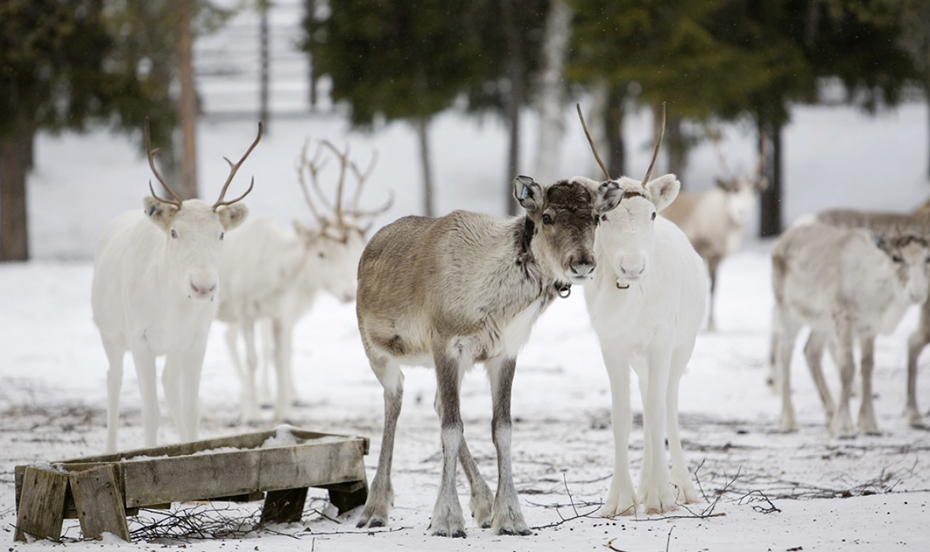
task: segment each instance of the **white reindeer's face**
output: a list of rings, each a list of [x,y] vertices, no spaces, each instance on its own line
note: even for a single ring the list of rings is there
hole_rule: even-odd
[[[742,226],[746,224],[752,211],[757,195],[767,187],[767,181],[764,177],[756,181],[744,176],[727,179],[717,179],[717,186],[726,193],[727,212],[731,222],[736,225]]]
[[[644,187],[639,182],[626,177],[619,179],[616,183],[623,191],[622,199],[617,207],[611,211],[601,215],[599,228],[596,235],[596,249],[600,262],[607,262],[616,276],[618,287],[625,288],[637,283],[648,274],[653,250],[655,222],[658,214],[676,198],[680,189],[680,183],[674,175],[668,174],[653,180]]]
[[[315,284],[345,303],[354,301],[356,297],[358,264],[365,245],[364,231],[353,224],[337,230],[336,226],[328,226],[322,231],[311,229],[295,221],[295,229],[308,249],[308,264],[311,269],[306,271],[306,277],[313,280]]]
[[[928,274],[930,267],[930,248],[927,241],[921,237],[907,235],[903,236],[876,236],[876,245],[887,255],[893,269],[898,286],[908,300],[915,304],[920,304],[927,300],[930,281]]]
[[[170,204],[161,203],[150,197],[145,197],[145,214],[165,233],[167,264],[170,278],[175,278],[181,294],[195,300],[213,299],[217,292],[219,263],[225,232],[236,227],[245,220],[249,209],[239,203],[219,207],[214,211],[211,205],[197,199],[185,200],[180,209]]]

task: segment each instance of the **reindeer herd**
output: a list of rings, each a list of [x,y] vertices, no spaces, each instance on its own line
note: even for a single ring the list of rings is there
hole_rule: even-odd
[[[376,164],[376,155],[363,171],[344,151],[324,139],[311,157],[306,143],[297,164],[297,180],[315,223],[284,226],[269,218],[250,218],[243,202],[255,183],[233,201],[224,198],[238,171],[262,137],[262,127],[244,155],[234,163],[215,203],[178,197],[158,172],[145,123],[148,164],[168,199],[160,197],[151,185],[142,210],[122,214],[109,224],[97,244],[92,291],[93,314],[108,358],[107,450],[115,452],[124,356],[129,350],[138,374],[146,446],[156,445],[159,416],[155,358],[165,356],[162,385],[169,412],[182,442],[198,439],[199,380],[212,319],[224,321],[231,360],[242,381],[241,416],[246,422],[258,419],[259,402],[269,397],[268,372],[275,371],[275,419],[288,420],[296,398],[291,363],[294,326],[322,290],[356,306],[361,343],[384,396],[384,425],[378,465],[358,527],[384,526],[394,499],[391,475],[395,434],[403,399],[403,365],[433,367],[438,382],[434,404],[441,425],[442,473],[429,531],[437,536],[465,537],[465,522],[455,486],[459,464],[470,485],[470,511],[477,525],[501,534],[529,534],[513,480],[511,396],[518,352],[529,339],[534,322],[554,302],[582,284],[590,319],[599,340],[610,383],[615,450],[613,478],[600,516],[662,513],[698,499],[679,438],[678,387],[706,317],[714,330],[713,301],[718,264],[740,246],[753,198],[766,186],[761,161],[751,176],[730,174],[713,191],[686,195],[674,174],[650,179],[663,138],[660,133],[644,179],[611,178],[593,145],[579,106],[578,114],[605,181],[578,176],[546,185],[520,175],[513,180],[513,195],[526,213],[506,219],[458,210],[440,218],[406,216],[380,229],[365,243],[374,218],[390,209],[393,196],[378,210],[360,208],[361,193]],[[790,362],[800,328],[811,327],[804,353],[822,401],[830,434],[839,437],[878,433],[871,393],[875,336],[893,331],[910,305],[923,304],[920,327],[909,339],[906,417],[913,426],[922,422],[916,401],[917,356],[930,339],[930,215],[900,215],[835,211],[804,218],[779,237],[772,252],[773,314],[769,377],[782,394],[782,431],[797,429],[790,391]],[[497,489],[492,494],[465,442],[460,404],[461,378],[475,364],[483,364],[490,381],[493,441],[498,461]],[[636,372],[643,405],[644,455],[637,489],[630,474],[628,447],[632,426],[630,371]],[[841,392],[836,404],[828,391],[820,362],[827,349],[840,370]],[[857,338],[861,348],[861,405],[856,428],[850,418]],[[339,164],[335,198],[330,201],[319,180],[328,159]],[[346,199],[350,179],[355,184],[351,200]]]

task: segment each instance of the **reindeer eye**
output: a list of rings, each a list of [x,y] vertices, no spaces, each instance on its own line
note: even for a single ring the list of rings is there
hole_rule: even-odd
[[[896,255],[892,255],[892,261],[896,263],[901,263],[903,262],[903,258],[899,255],[895,254]]]
[[[552,219],[548,214],[544,214],[542,217],[542,222],[548,225],[553,223]]]
[[[219,240],[224,240],[224,237],[225,233],[223,232],[222,231],[219,237]]]
[[[651,219],[654,220],[656,219],[657,213],[655,212],[654,211],[651,215]]]
[[[170,232],[171,237],[175,239],[176,239],[179,237],[174,229],[171,229]]]
[[[605,214],[604,214],[600,216],[600,220],[603,221],[608,221],[608,216]]]
[[[325,258],[325,253],[321,251],[321,252],[318,253],[318,257],[321,259]]]

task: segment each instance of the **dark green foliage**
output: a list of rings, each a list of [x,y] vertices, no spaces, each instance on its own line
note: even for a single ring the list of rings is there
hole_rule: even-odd
[[[144,115],[151,114],[156,121],[163,118],[170,124],[172,114],[166,86],[137,73],[138,56],[134,60],[122,48],[129,40],[110,31],[104,16],[104,2],[100,0],[8,0],[0,4],[0,133],[12,133],[15,117],[26,117],[31,128],[58,131],[64,129],[83,130],[89,121],[98,120],[138,128]]]
[[[329,75],[333,81],[333,102],[345,101],[351,106],[351,122],[357,126],[370,126],[378,114],[387,120],[427,118],[446,109],[473,79],[475,65],[481,62],[475,38],[461,22],[461,16],[468,12],[469,2],[462,0],[342,0],[330,3],[331,15],[323,21],[307,20],[308,39],[305,47],[312,54],[317,73]]]

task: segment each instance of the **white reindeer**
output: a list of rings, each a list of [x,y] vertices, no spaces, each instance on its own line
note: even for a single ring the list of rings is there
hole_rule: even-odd
[[[399,365],[434,366],[438,385],[435,405],[440,418],[443,460],[441,483],[429,530],[436,536],[465,537],[464,521],[456,490],[456,470],[459,460],[471,486],[471,513],[480,527],[491,527],[496,534],[529,534],[513,481],[511,462],[511,390],[518,350],[526,343],[536,319],[558,295],[568,296],[570,285],[587,283],[595,267],[593,248],[596,220],[620,201],[619,188],[613,181],[593,188],[578,182],[561,181],[545,187],[522,175],[513,180],[513,193],[527,215],[503,219],[458,210],[441,218],[404,217],[382,228],[368,243],[360,261],[357,311],[362,341],[372,369],[384,388],[385,426],[377,471],[358,525],[370,527],[385,525],[393,499],[391,471],[395,430],[402,403],[404,377]],[[492,435],[497,452],[499,476],[496,497],[491,495],[464,440],[459,391],[463,375],[476,363],[483,363],[490,379],[493,410]]]
[[[624,197],[615,210],[602,214],[595,241],[595,257],[599,268],[593,282],[585,286],[585,297],[592,324],[598,336],[611,385],[613,426],[615,450],[614,473],[605,504],[598,513],[606,517],[635,514],[641,505],[647,513],[662,513],[675,508],[677,502],[693,503],[698,499],[683,454],[678,425],[678,396],[680,379],[690,358],[706,312],[707,271],[685,234],[674,224],[657,215],[673,202],[680,189],[680,182],[670,173],[649,182],[653,164],[641,182],[625,177],[613,181],[598,158],[608,182],[617,184]],[[644,455],[638,492],[634,492],[629,466],[628,447],[632,421],[630,402],[630,367],[636,371],[643,403]],[[671,478],[665,449],[666,436],[671,453]],[[574,180],[594,185],[582,176]],[[654,151],[657,155],[661,144],[661,134]]]
[[[829,210],[818,213],[813,217],[818,222],[844,228],[861,228],[880,233],[899,228],[903,226],[911,228],[919,235],[930,236],[930,219],[927,215],[930,210],[925,203],[912,214],[906,214],[848,210]],[[922,350],[930,341],[930,298],[921,304],[918,328],[909,336],[907,348],[907,375],[906,398],[904,415],[912,427],[924,427],[916,396],[917,360]],[[770,357],[770,374],[775,374],[774,347]],[[774,376],[770,376],[770,381],[776,381]],[[832,343],[828,351],[832,353]]]
[[[255,324],[271,326],[271,343],[265,345],[270,348],[276,373],[277,389],[274,416],[279,420],[287,419],[296,398],[291,367],[293,328],[312,305],[319,291],[326,291],[344,302],[355,300],[358,262],[365,243],[366,228],[359,222],[385,212],[392,204],[392,197],[383,208],[363,212],[359,207],[360,194],[375,165],[376,155],[364,172],[349,160],[348,148],[343,152],[324,140],[312,160],[308,159],[306,143],[297,167],[300,186],[318,226],[311,228],[296,220],[292,226],[282,226],[270,218],[253,218],[236,231],[229,234],[222,258],[220,275],[223,282],[218,319],[228,324],[226,338],[231,357],[242,382],[242,417],[246,422],[258,419],[256,384],[257,355],[256,351]],[[334,208],[329,204],[318,183],[318,177],[323,168],[319,158],[324,148],[333,152],[341,165]],[[346,172],[352,172],[356,179],[356,190],[350,206],[343,206]],[[333,211],[332,215],[324,214],[316,207],[305,179],[304,172],[310,173],[312,184],[324,208]],[[239,357],[238,340],[240,333],[244,336],[246,347],[245,370]]]
[[[92,287],[93,315],[109,360],[107,423],[107,452],[115,452],[124,356],[130,350],[136,368],[142,400],[142,414],[146,447],[156,446],[160,413],[157,401],[156,357],[166,356],[162,382],[169,410],[181,441],[197,440],[199,422],[198,395],[201,371],[209,329],[218,307],[214,299],[221,289],[217,271],[225,233],[241,224],[248,214],[246,206],[238,203],[252,190],[255,179],[243,195],[227,202],[224,196],[239,168],[260,140],[263,130],[259,123],[258,136],[237,164],[230,163],[230,173],[216,202],[212,205],[197,199],[181,200],[166,183],[156,168],[146,119],[145,138],[148,161],[152,171],[171,199],[159,199],[149,182],[151,196],[144,198],[144,211],[125,212],[109,223],[98,241]]]
[[[928,296],[930,252],[925,225],[915,225],[910,217],[900,215],[899,224],[885,225],[884,229],[843,228],[810,219],[794,226],[778,239],[772,253],[772,282],[775,298],[772,340],[782,395],[782,431],[795,431],[797,427],[790,386],[790,363],[796,337],[802,326],[811,326],[811,335],[805,348],[805,355],[824,407],[829,431],[835,437],[852,437],[857,432],[850,419],[849,403],[855,369],[853,350],[855,339],[860,341],[862,390],[858,429],[862,434],[878,434],[873,407],[871,381],[874,364],[874,341],[877,334],[886,334],[893,331],[910,305],[926,301]],[[840,371],[841,387],[838,407],[835,406],[822,374],[821,360],[825,345],[829,346]]]
[[[737,174],[730,170],[722,153],[718,150],[721,165],[728,176],[716,179],[716,187],[702,192],[679,194],[677,200],[662,212],[662,216],[675,223],[685,233],[700,256],[706,261],[710,275],[710,299],[708,327],[709,331],[715,331],[714,301],[718,268],[723,259],[737,251],[742,242],[748,220],[756,198],[767,186],[768,182],[764,176],[765,142],[761,141],[758,165],[751,175]]]

